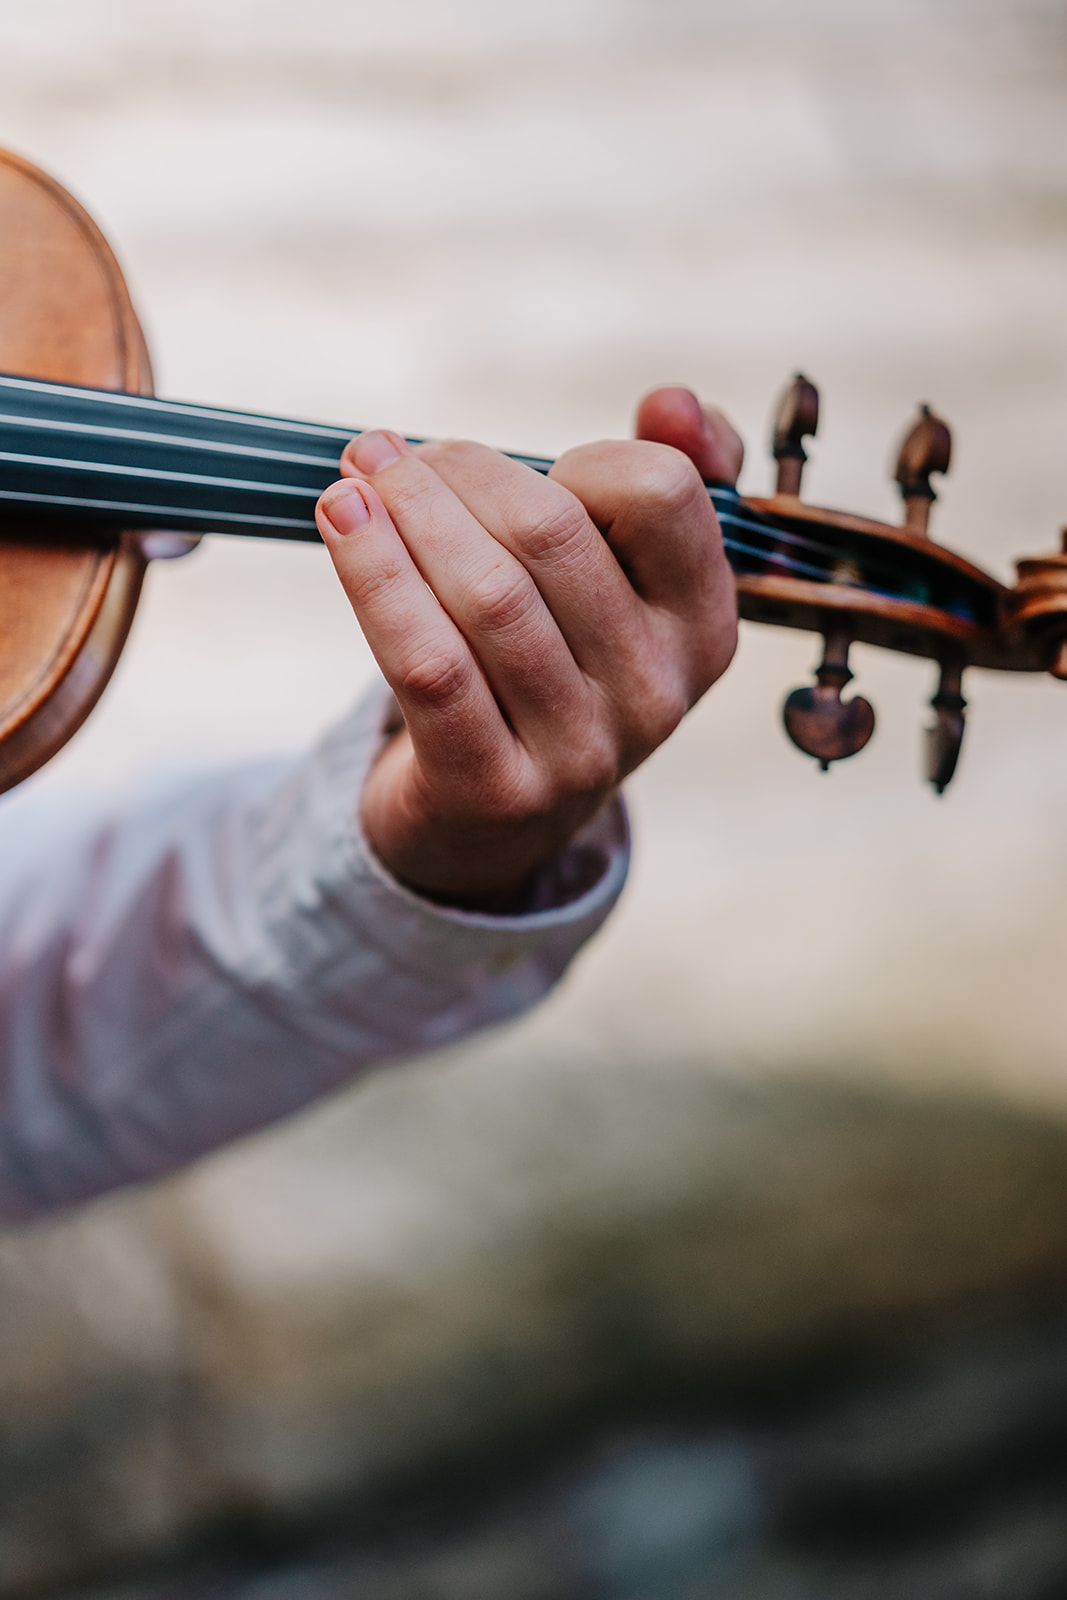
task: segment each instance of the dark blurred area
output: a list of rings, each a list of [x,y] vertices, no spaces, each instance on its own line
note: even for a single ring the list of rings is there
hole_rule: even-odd
[[[427,1155],[436,1112],[462,1084],[462,1064],[448,1061],[375,1085],[242,1153],[260,1227],[279,1217],[274,1143],[288,1144],[290,1163],[341,1145],[362,1168],[411,1172],[453,1209],[460,1198],[480,1216],[481,1229],[411,1231],[406,1251],[304,1288],[225,1253],[223,1240],[195,1223],[189,1179],[6,1240],[3,1256],[4,1437],[0,1462],[5,1593],[121,1600],[142,1596],[631,1596],[1054,1596],[1065,1582],[1067,1128],[976,1098],[925,1098],[808,1082],[759,1086],[664,1064],[654,1085],[620,1069],[614,1079],[622,1106],[593,1163],[582,1164],[565,1137],[504,1127],[499,1104],[472,1108],[464,1136]],[[587,1071],[569,1110],[583,1137],[595,1136],[605,1082]],[[515,1191],[554,1155],[562,1178],[515,1203]],[[537,1074],[550,1105],[565,1091],[566,1062]],[[484,1140],[495,1145],[496,1171],[470,1158]],[[633,1160],[646,1139],[655,1157]]]
[[[862,1370],[844,1361],[733,1386],[728,1400],[694,1393],[657,1413],[603,1418],[513,1455],[504,1443],[490,1461],[442,1464],[425,1483],[395,1485],[374,1498],[328,1506],[283,1528],[236,1522],[148,1579],[73,1591],[86,1600],[211,1596],[257,1600],[278,1597],[456,1600],[630,1600],[695,1600],[707,1596],[832,1600],[1006,1596],[1029,1600],[1062,1595],[1067,1584],[1064,1496],[1067,1491],[1067,1394],[1063,1317],[1022,1333],[1016,1325],[938,1338]]]

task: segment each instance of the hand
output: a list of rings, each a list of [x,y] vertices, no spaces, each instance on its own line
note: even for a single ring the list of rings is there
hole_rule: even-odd
[[[516,901],[535,869],[555,854],[662,741],[729,664],[736,645],[736,593],[703,477],[734,481],[743,449],[730,424],[684,389],[665,389],[646,397],[638,414],[639,441],[594,443],[565,453],[547,479],[479,444],[452,441],[410,448],[393,432],[362,433],[344,450],[341,479],[319,501],[318,524],[358,621],[399,704],[406,725],[385,748],[365,784],[361,817],[368,842],[395,876],[420,892],[454,904],[502,910]]]

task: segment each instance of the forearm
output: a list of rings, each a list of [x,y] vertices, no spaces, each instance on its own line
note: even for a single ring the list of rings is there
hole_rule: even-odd
[[[626,872],[625,826],[617,804],[602,812],[534,888],[545,908],[505,919],[432,905],[394,883],[367,848],[356,820],[361,783],[381,743],[379,694],[309,756],[288,769],[218,776],[144,812],[95,825],[45,858],[19,862],[0,825],[0,1215],[25,1217],[118,1185],[155,1176],[305,1104],[372,1065],[438,1045],[521,1010],[544,994],[612,907]]]

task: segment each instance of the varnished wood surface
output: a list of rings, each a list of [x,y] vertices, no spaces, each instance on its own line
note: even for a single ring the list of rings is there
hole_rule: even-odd
[[[59,540],[52,546],[20,540],[18,520],[6,515],[0,521],[0,790],[13,786],[56,752],[87,716],[110,676],[132,620],[145,563],[134,541],[117,538],[97,549],[73,548]],[[115,258],[92,219],[59,185],[21,158],[0,150],[0,369],[18,374],[116,389],[151,392],[151,372],[141,330]]]
[[[738,580],[740,614],[747,620],[817,632],[847,623],[851,638],[899,653],[936,659],[946,655],[969,665],[1001,671],[1026,672],[1049,670],[1053,659],[1048,641],[1029,624],[1039,615],[1062,624],[1067,610],[1067,578],[1061,579],[1058,595],[1048,582],[1048,560],[1020,562],[1021,575],[1028,574],[1020,588],[1010,590],[962,556],[906,529],[804,503],[790,495],[746,501],[757,510],[782,514],[818,529],[860,534],[901,550],[913,549],[936,559],[941,566],[974,582],[988,597],[996,625],[988,628],[931,605],[896,599],[846,584],[816,584],[786,575],[744,574]]]

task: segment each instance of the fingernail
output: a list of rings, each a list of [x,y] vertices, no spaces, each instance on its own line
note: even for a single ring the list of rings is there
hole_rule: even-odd
[[[324,496],[321,505],[322,512],[336,532],[342,536],[351,534],[367,524],[371,518],[369,509],[358,484],[351,480],[346,480],[337,485]]]
[[[378,431],[372,431],[358,435],[349,445],[346,452],[357,469],[369,476],[380,470],[399,457],[400,451],[388,434]]]

